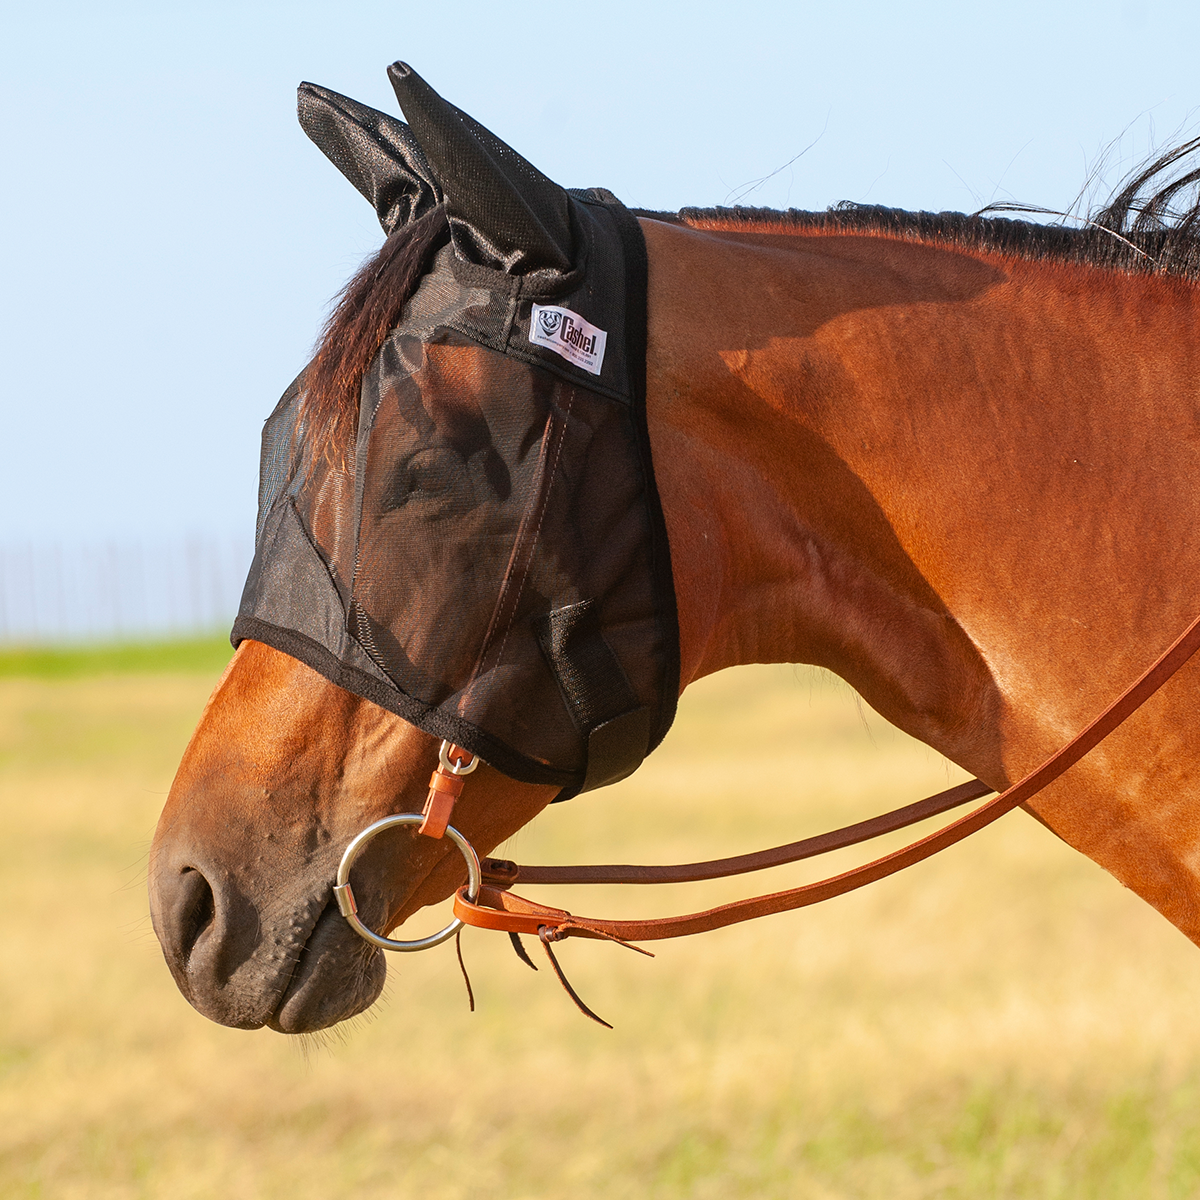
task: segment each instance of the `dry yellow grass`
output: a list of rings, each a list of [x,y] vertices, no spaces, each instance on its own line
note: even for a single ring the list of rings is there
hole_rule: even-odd
[[[475,933],[464,943],[481,1011],[469,1015],[450,947],[393,963],[386,998],[370,1017],[324,1045],[219,1029],[192,1012],[171,984],[146,919],[144,853],[176,760],[211,683],[211,675],[147,674],[0,681],[0,1194],[55,1197],[462,1197],[519,1200],[524,1197],[1186,1197],[1200,1193],[1200,953],[1141,902],[1019,812],[932,863],[826,906],[656,948],[656,961],[594,943],[567,943],[560,957],[583,995],[617,1026],[611,1034],[580,1019],[548,974],[521,967],[503,939]],[[627,784],[549,811],[508,850],[523,861],[669,860],[729,853],[800,836],[945,787],[962,774],[857,706],[847,689],[807,671],[760,667],[708,680],[691,691],[669,743]],[[724,885],[572,893],[568,902],[584,912],[675,911],[813,873],[795,867]],[[738,788],[750,767],[762,783],[749,802]]]

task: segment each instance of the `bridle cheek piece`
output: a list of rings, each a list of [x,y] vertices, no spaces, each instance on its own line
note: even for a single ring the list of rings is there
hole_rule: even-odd
[[[1200,649],[1200,615],[1145,672],[1084,729],[1032,772],[964,817],[896,851],[841,874],[794,888],[676,917],[642,920],[613,920],[582,917],[519,897],[508,890],[519,881],[542,884],[685,882],[725,877],[815,857],[901,829],[983,797],[994,789],[976,779],[885,814],[819,836],[746,855],[699,863],[670,866],[615,865],[524,867],[502,858],[480,860],[468,841],[448,822],[454,802],[480,759],[444,740],[423,813],[388,817],[369,826],[350,842],[339,866],[334,894],[342,913],[361,936],[384,949],[411,951],[441,943],[467,925],[508,933],[520,958],[533,967],[519,940],[519,934],[537,935],[559,980],[584,1014],[607,1026],[576,996],[553,954],[550,944],[572,936],[611,941],[648,954],[631,942],[685,936],[827,900],[893,874],[955,844],[1033,797],[1077,762],[1134,713]],[[449,836],[467,859],[468,881],[454,896],[454,920],[437,934],[415,941],[397,941],[374,934],[358,918],[347,876],[357,856],[374,834],[398,825],[417,825],[424,836]]]

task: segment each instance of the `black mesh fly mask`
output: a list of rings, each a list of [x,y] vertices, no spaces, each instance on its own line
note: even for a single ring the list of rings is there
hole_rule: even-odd
[[[517,780],[561,786],[560,798],[623,778],[659,743],[673,720],[678,683],[678,636],[666,533],[655,488],[645,416],[646,259],[640,226],[614,196],[601,190],[565,191],[429,88],[411,69],[397,63],[389,72],[408,124],[314,85],[301,85],[298,115],[307,134],[372,203],[390,236],[441,207],[450,232],[362,380],[355,443],[319,454],[304,409],[305,373],[285,393],[264,428],[256,551],[231,639],[265,642],[430,733],[462,745]]]

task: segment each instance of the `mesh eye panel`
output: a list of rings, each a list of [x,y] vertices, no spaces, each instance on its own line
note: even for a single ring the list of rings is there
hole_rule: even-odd
[[[615,353],[599,379],[528,341],[530,304],[508,277],[490,282],[477,268],[467,273],[446,247],[363,379],[357,440],[344,471],[311,457],[296,416],[303,384],[293,384],[269,420],[264,434],[257,553],[233,635],[266,641],[434,734],[452,738],[519,780],[560,784],[570,794],[626,775],[662,737],[673,716],[678,667],[669,559],[651,471],[641,398],[624,364],[645,351],[626,330],[629,234],[608,206],[575,205],[584,212],[593,268],[574,294],[549,298],[608,331]]]

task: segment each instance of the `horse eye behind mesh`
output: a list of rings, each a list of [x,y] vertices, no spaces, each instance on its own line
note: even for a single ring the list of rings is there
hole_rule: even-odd
[[[454,451],[445,447],[422,449],[408,459],[398,464],[388,506],[394,508],[413,502],[439,497],[448,492],[462,471],[461,461]]]

